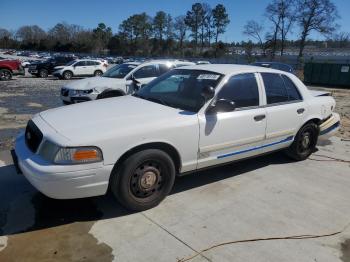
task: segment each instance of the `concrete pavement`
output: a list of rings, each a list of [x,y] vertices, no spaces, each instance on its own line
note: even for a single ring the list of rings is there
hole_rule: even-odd
[[[140,213],[130,213],[117,204],[111,195],[87,199],[62,201],[49,199],[38,193],[22,176],[15,174],[8,151],[0,152],[0,261],[176,261],[188,258],[209,247],[224,242],[257,238],[280,237],[295,235],[318,235],[331,233],[341,230],[350,223],[350,164],[346,162],[338,162],[318,155],[334,157],[340,159],[350,160],[350,142],[342,141],[337,137],[318,146],[319,151],[308,160],[301,162],[291,162],[280,153],[257,158],[197,173],[177,179],[174,189],[170,196],[156,208]],[[334,236],[314,239],[261,241],[228,245],[212,249],[197,256],[190,261],[296,261],[300,262],[313,261],[350,261],[350,226],[341,233]]]

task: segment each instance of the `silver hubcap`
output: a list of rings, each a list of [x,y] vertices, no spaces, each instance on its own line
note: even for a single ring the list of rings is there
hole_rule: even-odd
[[[140,180],[141,187],[145,189],[149,189],[150,188],[155,184],[157,179],[157,175],[153,172],[152,171],[148,171],[143,174]]]
[[[308,148],[310,144],[310,139],[309,135],[305,135],[303,138],[302,142],[302,146],[305,148]]]

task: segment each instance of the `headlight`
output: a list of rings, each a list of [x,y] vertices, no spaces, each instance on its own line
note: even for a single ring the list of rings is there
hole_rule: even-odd
[[[93,92],[93,89],[88,89],[90,90],[74,90],[70,91],[72,92],[72,95],[84,95],[89,94]]]
[[[45,141],[40,150],[39,154],[47,160],[56,164],[62,165],[79,164],[90,163],[101,162],[103,159],[102,153],[100,149],[96,147],[91,146],[83,147],[60,147],[49,141]]]

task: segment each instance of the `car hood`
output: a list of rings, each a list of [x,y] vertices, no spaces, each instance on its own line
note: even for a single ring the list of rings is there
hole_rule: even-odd
[[[116,136],[125,137],[132,133],[139,132],[141,134],[147,130],[154,130],[153,127],[169,126],[169,121],[173,121],[182,116],[182,110],[169,107],[149,101],[131,96],[123,96],[112,98],[71,105],[48,110],[40,113],[41,118],[57,132],[69,140],[72,145],[85,145],[107,139],[116,138]]]
[[[120,79],[104,77],[93,77],[91,78],[87,78],[75,81],[73,81],[65,85],[65,89],[66,88],[74,90],[89,90],[98,87],[103,87],[112,88],[119,84],[125,83],[125,79]]]

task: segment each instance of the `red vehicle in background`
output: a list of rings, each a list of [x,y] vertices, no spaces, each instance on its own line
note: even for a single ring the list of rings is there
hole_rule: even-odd
[[[24,69],[22,66],[20,61],[18,60],[8,60],[4,59],[6,60],[0,60],[0,80],[9,80],[11,79],[13,75],[24,75],[25,73]]]

